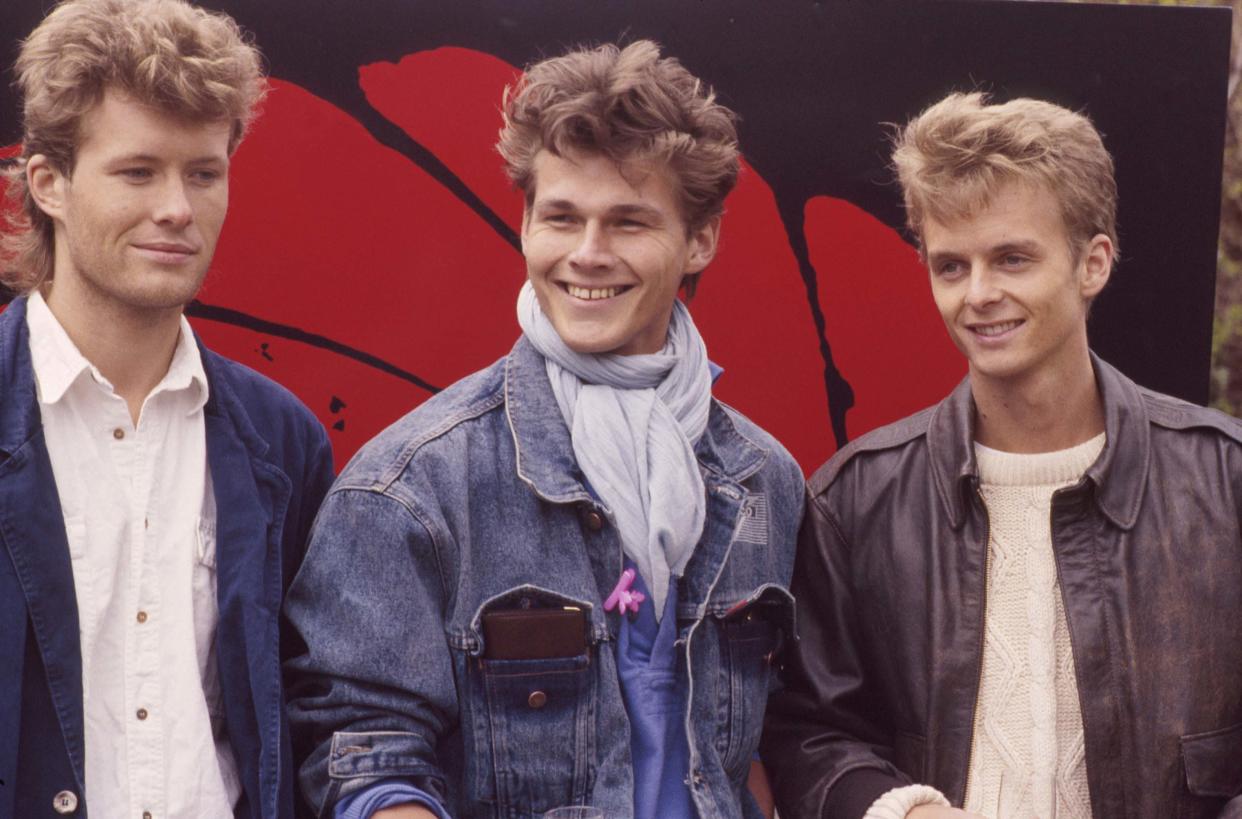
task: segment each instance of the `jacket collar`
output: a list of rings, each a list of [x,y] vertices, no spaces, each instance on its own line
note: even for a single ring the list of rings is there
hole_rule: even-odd
[[[10,303],[0,318],[0,383],[6,387],[0,391],[0,462],[10,457],[24,446],[41,428],[41,419],[38,408],[26,320],[26,297],[19,297]]]
[[[1138,386],[1092,352],[1091,359],[1105,414],[1106,444],[1101,454],[1084,475],[1095,488],[1095,501],[1105,515],[1118,527],[1129,530],[1136,522],[1144,495],[1150,456],[1150,428],[1145,407]],[[974,403],[967,376],[936,409],[931,418],[927,435],[931,467],[936,488],[953,528],[959,528],[966,519],[969,499],[978,483],[978,471],[974,453]]]
[[[574,457],[570,432],[563,419],[546,372],[545,360],[523,334],[505,361],[505,407],[515,446],[518,475],[542,497],[552,502],[586,501],[592,498]],[[767,450],[742,435],[725,409],[713,399],[706,429],[695,448],[700,466],[730,481],[744,481],[762,466],[767,456]]]

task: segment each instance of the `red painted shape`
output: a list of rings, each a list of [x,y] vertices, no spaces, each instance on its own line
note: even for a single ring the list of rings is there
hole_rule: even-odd
[[[847,201],[819,195],[807,202],[804,225],[812,264],[817,271],[820,301],[835,363],[855,392],[855,405],[845,416],[850,439],[908,415],[942,399],[965,376],[966,363],[949,339],[930,294],[927,271],[914,249],[894,230]]]
[[[292,84],[275,80],[264,113],[233,161],[230,215],[201,300],[330,338],[444,386],[506,354],[518,334],[513,305],[524,275],[521,256],[470,210],[406,157],[381,145],[348,114]],[[691,308],[714,360],[726,369],[715,392],[781,440],[809,472],[835,451],[817,334],[805,289],[770,188],[749,166],[728,202],[719,255],[705,273]],[[965,370],[930,304],[923,267],[897,234],[848,202],[819,197],[807,204],[805,226],[835,360],[857,395],[847,419],[851,437],[941,398]],[[520,227],[521,198],[508,184],[494,149],[502,88],[518,76],[515,69],[492,56],[453,47],[360,68],[359,80],[373,106],[435,154],[511,226]],[[331,431],[339,466],[367,439],[426,398],[429,393],[395,376],[322,348],[200,318],[194,324],[209,346],[285,384],[305,401]]]
[[[705,339],[711,359],[726,369],[714,392],[779,439],[809,473],[835,450],[828,412],[819,344],[804,284],[777,209],[774,194],[758,173],[745,164],[739,184],[727,201],[718,255],[703,275],[690,309]]]
[[[275,81],[261,118],[233,161],[230,214],[201,300],[322,335],[385,360],[442,387],[502,356],[518,334],[513,304],[524,273],[520,255],[470,210],[411,161],[376,142],[352,117],[292,84]],[[329,428],[344,416],[346,431],[332,433],[341,463],[363,442],[428,395],[397,378],[376,371],[365,378],[353,372],[359,365],[345,358],[254,334],[239,342],[236,331],[202,320],[196,324],[209,344],[283,382],[305,399]],[[330,413],[323,397],[332,394],[345,401],[344,415]],[[262,341],[270,342],[275,364],[259,354]],[[300,364],[288,366],[273,352],[278,341],[281,356],[294,356]]]
[[[500,108],[503,89],[519,80],[520,70],[489,54],[456,47],[445,47],[406,55],[398,63],[380,62],[361,67],[358,80],[372,106],[415,140],[430,150],[515,231],[520,230],[523,203],[503,171],[503,163],[494,146],[502,123]]]

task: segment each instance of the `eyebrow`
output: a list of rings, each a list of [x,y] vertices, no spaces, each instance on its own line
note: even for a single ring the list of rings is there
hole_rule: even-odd
[[[662,220],[666,217],[662,211],[652,206],[634,203],[635,204],[621,204],[610,207],[607,213],[610,217],[642,216],[654,220]],[[576,212],[580,209],[574,202],[564,199],[550,199],[548,200],[537,200],[534,205],[534,210],[538,212],[549,211],[563,211]]]
[[[988,249],[988,256],[998,256],[1016,252],[1026,255],[1041,255],[1043,246],[1035,240],[1020,240],[1022,241],[1005,242]],[[970,255],[952,250],[943,250],[927,254],[928,263],[933,265],[948,260],[960,259]]]
[[[108,161],[109,166],[129,163],[143,163],[158,164],[164,161],[161,157],[143,153],[136,153],[115,157]],[[214,155],[204,155],[190,160],[186,164],[190,165],[213,164],[227,164],[227,157]]]

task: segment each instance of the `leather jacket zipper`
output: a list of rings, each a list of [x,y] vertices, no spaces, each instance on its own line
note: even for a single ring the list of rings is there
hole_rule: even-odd
[[[963,809],[969,789],[971,763],[974,755],[975,727],[981,692],[984,648],[986,627],[988,576],[990,571],[990,519],[987,513],[986,503],[977,482],[973,488],[983,510],[985,526],[985,536],[983,541],[984,555],[984,564],[982,576],[982,610],[983,616],[980,629],[978,649],[978,663],[975,693],[970,722],[970,740],[968,744],[965,772],[965,781],[960,803]]]

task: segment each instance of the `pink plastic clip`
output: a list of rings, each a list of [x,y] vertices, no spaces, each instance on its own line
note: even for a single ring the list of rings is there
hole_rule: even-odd
[[[640,604],[647,598],[641,591],[631,591],[631,587],[635,578],[635,569],[626,568],[622,573],[615,587],[604,603],[604,611],[610,611],[614,608],[618,608],[620,614],[624,615],[629,610],[636,613],[639,609]]]

